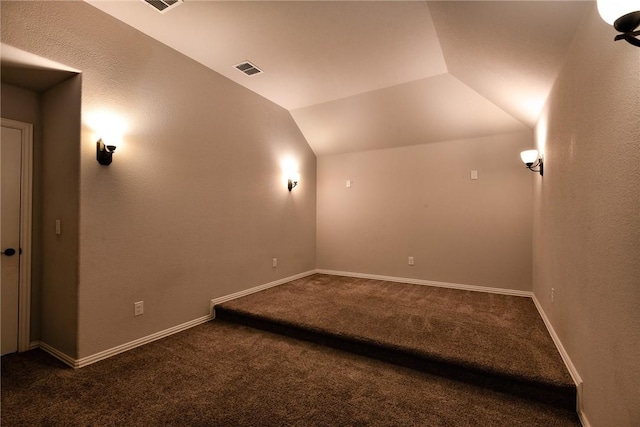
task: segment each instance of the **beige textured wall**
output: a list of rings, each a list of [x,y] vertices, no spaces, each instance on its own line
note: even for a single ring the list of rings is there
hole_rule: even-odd
[[[2,2],[2,42],[82,70],[82,134],[80,151],[79,302],[78,357],[84,357],[209,314],[208,300],[315,268],[316,159],[288,112],[82,2]],[[105,109],[122,116],[129,127],[109,167],[100,166],[95,159],[95,134],[85,123],[92,112]],[[300,164],[301,184],[289,194],[282,180],[280,163],[284,156],[293,156]],[[145,315],[133,317],[133,302],[145,301]],[[272,269],[271,258],[278,257],[279,267]]]
[[[613,42],[615,31],[600,19],[594,6],[568,53],[566,62],[537,126],[538,144],[545,147],[545,177],[534,187],[534,291],[584,382],[584,412],[592,426],[640,426],[640,407],[638,400],[640,385],[640,49],[621,41]],[[551,288],[555,289],[555,303],[550,298]]]
[[[408,147],[320,157],[318,163],[317,268],[324,269],[373,274],[481,286],[530,291],[532,270],[531,260],[532,180],[536,177],[525,169],[519,158],[519,152],[532,146],[533,142],[531,130],[516,133]],[[470,170],[477,170],[479,180],[470,180]],[[408,256],[415,257],[415,266],[408,266]],[[354,181],[351,188],[345,188],[346,179]]]
[[[31,296],[30,341],[40,341],[40,302],[42,274],[42,148],[42,124],[40,95],[36,92],[8,84],[2,83],[0,90],[0,109],[2,117],[33,124],[33,173],[32,192],[33,196],[32,205],[32,266],[31,277],[32,281]]]

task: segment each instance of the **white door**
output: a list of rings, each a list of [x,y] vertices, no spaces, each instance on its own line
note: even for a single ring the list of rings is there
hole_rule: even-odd
[[[30,346],[31,257],[32,211],[33,125],[27,123],[1,118],[0,153],[0,278],[1,292],[0,296],[1,330],[1,354],[28,350]]]
[[[0,232],[1,286],[1,355],[18,351],[19,293],[20,259],[20,193],[22,142],[22,130],[10,128],[3,126],[0,141],[0,197],[1,201],[0,218],[1,227]]]

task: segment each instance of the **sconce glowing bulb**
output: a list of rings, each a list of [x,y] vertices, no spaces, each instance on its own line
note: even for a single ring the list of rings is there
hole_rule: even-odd
[[[538,156],[538,151],[536,150],[527,150],[520,153],[522,161],[526,164],[532,164],[537,160]]]
[[[597,6],[598,10],[603,20],[611,25],[614,25],[615,21],[622,16],[640,9],[640,2],[631,0],[597,0]]]

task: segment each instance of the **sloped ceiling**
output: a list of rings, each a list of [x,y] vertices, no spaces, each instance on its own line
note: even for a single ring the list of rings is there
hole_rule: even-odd
[[[586,13],[596,3],[587,1],[336,1],[208,1],[188,0],[162,15],[141,0],[115,1],[84,0],[96,7],[290,111],[317,156],[409,145],[509,132],[533,127],[562,64],[563,56]],[[265,72],[249,78],[232,67],[246,59],[255,64]]]

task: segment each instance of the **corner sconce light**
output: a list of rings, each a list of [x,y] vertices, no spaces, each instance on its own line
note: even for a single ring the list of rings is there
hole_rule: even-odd
[[[538,150],[528,150],[521,152],[521,159],[525,164],[527,168],[534,172],[538,172],[542,177],[543,173],[543,163],[542,156],[539,157]]]
[[[97,159],[98,163],[105,166],[111,164],[113,152],[117,149],[115,145],[105,145],[101,138],[97,143]]]
[[[620,32],[613,41],[624,40],[635,46],[640,47],[640,39],[636,38],[640,35],[638,29],[640,26],[640,0],[597,0],[597,4],[598,10],[603,20],[609,24],[614,26],[615,29]]]
[[[295,180],[291,178],[289,178],[288,181],[288,190],[290,191],[298,185],[298,180]]]

